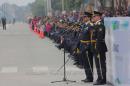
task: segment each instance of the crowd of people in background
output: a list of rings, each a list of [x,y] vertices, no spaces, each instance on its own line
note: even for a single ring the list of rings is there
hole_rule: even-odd
[[[62,21],[62,20],[66,22],[73,22],[71,23],[77,22],[81,22],[82,21],[82,17],[80,17],[84,14],[81,12],[71,12],[64,14],[59,14],[58,16],[54,16],[48,17],[50,16],[37,17],[35,16],[34,18],[30,18],[29,21],[29,23],[32,23],[32,25],[35,25],[31,27],[35,28],[33,27],[35,26],[40,27],[42,27],[43,31],[45,31],[45,33],[49,35],[49,33],[51,30],[52,26],[60,20]],[[102,11],[103,15],[102,14],[102,19],[105,17],[124,17],[129,16],[129,12],[127,11],[122,11],[124,12],[120,14],[120,12],[119,11],[115,11],[115,13],[114,15],[111,11],[107,10]]]
[[[105,17],[123,17],[130,16],[130,13],[126,10],[115,10],[115,14],[114,12],[113,14],[111,10],[104,10],[103,12]]]

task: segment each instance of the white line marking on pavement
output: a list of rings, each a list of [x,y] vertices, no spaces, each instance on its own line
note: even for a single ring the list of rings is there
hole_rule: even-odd
[[[2,67],[0,74],[1,73],[17,73],[18,72],[18,68],[16,67]]]
[[[45,66],[37,66],[32,68],[34,73],[42,73],[49,72],[49,68]]]

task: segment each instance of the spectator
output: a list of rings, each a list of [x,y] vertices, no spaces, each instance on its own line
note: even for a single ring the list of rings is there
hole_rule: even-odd
[[[47,36],[49,36],[49,32],[51,31],[52,26],[48,21],[46,24],[46,28]]]

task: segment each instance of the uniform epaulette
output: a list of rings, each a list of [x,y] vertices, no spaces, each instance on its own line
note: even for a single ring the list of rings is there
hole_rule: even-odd
[[[101,23],[102,22],[98,22],[97,25],[100,25]]]
[[[93,26],[94,24],[90,22],[90,25]]]

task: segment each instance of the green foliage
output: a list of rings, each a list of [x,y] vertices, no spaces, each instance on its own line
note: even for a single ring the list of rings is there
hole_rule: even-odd
[[[83,0],[64,0],[65,2],[65,10],[70,11],[75,10],[79,10],[81,6],[81,1]]]
[[[64,7],[66,11],[79,10],[82,2],[82,0],[64,0]],[[52,0],[52,9],[55,10],[60,10],[61,12],[62,8],[62,0]]]
[[[31,8],[33,15],[40,16],[41,16],[45,15],[45,11],[44,6],[45,3],[44,0],[36,0],[35,2],[31,4]]]
[[[35,2],[31,4],[31,8],[33,15],[40,16],[41,16],[45,15],[46,9],[45,10],[46,6],[45,2],[46,3],[45,1],[47,0],[36,0]],[[82,0],[64,0],[64,7],[66,11],[79,10],[81,5]],[[52,0],[52,6],[53,12],[57,11],[55,10],[62,11],[62,0]]]
[[[101,5],[102,10],[105,6],[104,7],[105,3],[105,0],[99,0]]]
[[[62,0],[52,0],[52,8],[53,10],[57,10],[61,11],[62,9]]]

